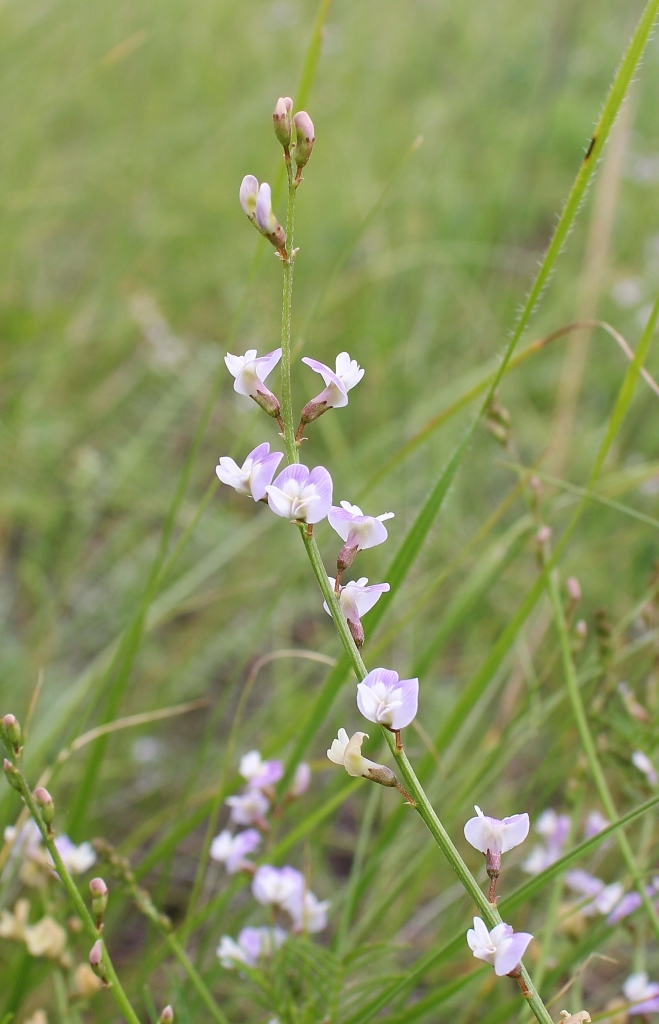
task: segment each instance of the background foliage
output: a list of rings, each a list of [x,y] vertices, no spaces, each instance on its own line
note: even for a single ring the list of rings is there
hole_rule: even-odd
[[[40,672],[44,678],[27,755],[34,776],[79,734],[107,719],[208,697],[208,705],[182,717],[127,730],[72,755],[53,785],[61,825],[78,841],[102,834],[123,846],[175,924],[185,916],[213,788],[234,786],[237,756],[252,747],[285,756],[327,671],[322,664],[283,656],[261,668],[227,764],[227,739],[243,686],[258,656],[295,647],[337,657],[338,644],[294,532],[226,490],[207,493],[219,454],[241,455],[275,430],[223,381],[172,532],[182,543],[157,583],[126,677],[105,671],[114,644],[140,602],[174,491],[223,352],[276,347],[281,274],[245,222],[236,197],[243,173],[275,180],[279,156],[268,118],[276,97],[294,92],[317,11],[310,1],[92,4],[71,0],[2,4],[0,116],[0,343],[2,347],[2,708],[24,717]],[[305,459],[330,467],[338,497],[394,512],[389,546],[360,555],[359,572],[378,582],[467,421],[460,412],[367,490],[374,475],[411,436],[494,365],[571,184],[640,5],[549,3],[333,2],[328,14],[310,109],[318,139],[298,200],[295,335],[298,349],[328,362],[346,348],[368,371],[346,410],[327,415],[309,430]],[[513,419],[508,449],[480,428],[421,557],[368,647],[370,662],[421,673],[422,735],[410,733],[407,752],[418,763],[537,576],[536,523],[520,493],[500,508],[518,480],[512,462],[584,485],[627,364],[613,340],[600,330],[592,336],[572,434],[560,437],[569,339],[557,339],[507,376],[499,397]],[[462,943],[445,963],[431,958],[467,921],[471,908],[418,820],[400,813],[390,794],[350,788],[323,756],[336,727],[355,719],[353,685],[345,687],[310,749],[315,778],[309,793],[280,820],[273,844],[335,798],[334,809],[285,853],[333,903],[329,955],[302,944],[291,955],[311,990],[296,994],[310,1020],[320,1020],[334,998],[336,1019],[355,1023],[374,992],[428,955],[386,1006],[389,1020],[435,1019],[422,1001],[473,969]],[[625,507],[590,503],[562,561],[565,573],[579,577],[589,637],[578,658],[603,763],[621,806],[627,810],[650,795],[629,754],[656,746],[656,607],[650,601],[656,545],[656,396],[643,384],[605,466],[599,493]],[[576,841],[585,812],[597,806],[567,709],[550,612],[542,599],[457,733],[448,737],[427,784],[444,821],[463,851],[461,828],[475,800],[496,815],[552,807],[573,812]],[[584,211],[526,340],[596,313],[635,345],[659,285],[658,41],[654,39]],[[158,966],[159,940],[118,894],[108,926],[108,942],[136,1004],[174,1000],[183,1019],[202,1020],[196,994],[174,971]],[[195,930],[187,945],[230,1020],[265,1018],[284,1002],[219,967],[212,953],[221,933],[234,933],[253,908],[237,894]],[[604,1007],[640,955],[625,929],[603,935],[591,925],[584,940],[559,932],[549,947],[551,995],[596,947],[619,961],[592,963],[580,978],[590,1011]],[[15,944],[1,942],[6,1009],[25,1019],[35,1006],[55,1007],[51,978],[40,961],[22,965]],[[440,1011],[489,1020],[516,1012],[515,991],[477,971]],[[569,490],[544,483],[540,517],[559,532],[576,500]],[[647,870],[654,867],[652,823],[634,825],[633,840]],[[517,912],[516,926],[538,932],[545,917],[545,895]],[[650,715],[639,723],[615,689],[625,680]],[[297,405],[316,392],[307,370],[295,365]],[[622,875],[614,846],[596,864],[608,882]],[[95,1022],[113,1019],[113,1000],[101,993],[88,1011]],[[19,800],[7,790],[0,801],[2,824],[14,822]],[[317,535],[329,568],[336,538],[325,524]],[[225,878],[209,876],[202,901],[227,888]],[[360,233],[360,225],[389,182],[384,201]],[[424,143],[394,172],[419,133]],[[511,867],[502,892],[522,880]],[[659,365],[651,347],[647,367],[657,377]]]

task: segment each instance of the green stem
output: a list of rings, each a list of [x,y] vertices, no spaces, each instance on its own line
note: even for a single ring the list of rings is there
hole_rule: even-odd
[[[476,880],[461,857],[433,808],[406,755],[404,750],[397,751],[394,735],[383,726],[382,732],[398,765],[407,791],[414,800],[416,810],[426,825],[432,836],[476,906],[489,930],[501,922],[501,918],[495,906],[489,903]],[[350,631],[326,572],[314,537],[309,537],[301,526],[301,533],[311,565],[324,598],[330,610],[342,642],[358,680],[362,681],[367,674],[367,669]],[[519,985],[530,1007],[540,1024],[553,1024],[552,1019],[533,983],[527,969],[522,965]]]
[[[616,820],[618,815],[613,798],[597,754],[595,743],[588,722],[579,687],[571,649],[571,644],[559,591],[557,572],[550,572],[547,585],[559,639],[566,685],[583,750],[587,760],[590,772],[606,813],[610,820]],[[642,901],[656,935],[659,939],[659,917],[645,890],[644,878],[638,868],[628,838],[621,828],[615,835],[624,861]]]
[[[201,977],[174,935],[170,933],[164,933],[168,945],[188,976],[194,987],[215,1021],[219,1024],[228,1024],[227,1019],[215,1001]]]
[[[73,903],[85,929],[94,944],[100,937],[94,921],[86,906],[78,889],[65,866],[52,836],[44,822],[32,795],[31,791],[14,750],[6,744],[9,757],[18,774],[14,776],[20,781],[20,791],[30,814],[39,828],[45,845],[52,859],[58,875]],[[116,1003],[129,1024],[141,1024],[128,999],[121,985],[104,942],[103,943],[103,958],[107,979]]]
[[[282,354],[281,363],[281,407],[284,426],[284,443],[288,464],[299,462],[298,448],[295,439],[295,430],[293,421],[291,377],[291,333],[294,260],[294,219],[296,188],[294,183],[290,157],[286,162],[288,181],[288,196],[286,230],[286,246],[288,257],[283,263],[284,284],[283,289],[281,343]]]

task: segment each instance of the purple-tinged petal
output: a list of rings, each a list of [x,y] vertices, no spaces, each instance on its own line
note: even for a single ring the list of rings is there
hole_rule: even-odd
[[[527,813],[524,813],[506,817],[502,821],[502,847],[501,852],[504,853],[521,844],[528,836],[530,825],[529,817]]]
[[[313,469],[309,475],[306,487],[315,489],[316,497],[306,516],[306,521],[312,525],[323,520],[327,515],[331,506],[333,487],[332,479],[329,473],[325,468],[318,466]]]
[[[260,380],[264,381],[281,359],[282,352],[282,348],[278,348],[257,359],[256,373]]]
[[[352,514],[339,506],[332,506],[328,514],[328,520],[331,526],[342,540],[346,541],[348,536],[353,518]]]
[[[565,879],[566,883],[570,889],[580,894],[593,897],[600,893],[604,887],[605,883],[600,879],[581,869],[577,869],[566,872]]]
[[[339,384],[341,383],[335,373],[325,364],[310,357],[304,357],[301,361],[323,377],[325,385],[328,385],[332,381]]]
[[[629,916],[639,909],[642,904],[642,900],[640,894],[636,892],[630,892],[623,896],[617,905],[607,917],[607,923],[612,925],[617,923]]]
[[[290,481],[294,481],[301,486],[306,483],[310,475],[309,468],[302,464],[295,463],[288,466],[282,471],[274,482],[274,486],[284,491],[285,485]]]
[[[392,687],[398,683],[399,678],[398,673],[393,670],[388,670],[382,667],[380,667],[370,671],[362,682],[363,685],[373,689],[377,684],[381,683],[388,687]]]
[[[283,453],[278,452],[274,452],[262,458],[255,464],[251,474],[251,491],[254,501],[259,501],[266,496],[266,489],[271,483],[275,473],[283,457]]]
[[[355,596],[355,602],[359,616],[363,616],[369,612],[375,605],[383,593],[389,592],[391,586],[387,583],[382,583],[359,589]]]
[[[392,716],[391,728],[395,730],[399,730],[408,726],[415,718],[418,711],[418,699],[419,685],[418,678],[412,678],[413,679],[400,680],[398,684],[398,698],[401,702],[400,706],[394,709]]]
[[[529,933],[519,932],[503,938],[497,946],[494,965],[495,973],[499,976],[504,976],[510,973],[520,963],[533,936]]]

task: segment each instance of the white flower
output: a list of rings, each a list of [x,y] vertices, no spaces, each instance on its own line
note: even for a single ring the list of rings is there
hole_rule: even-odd
[[[285,468],[279,475],[274,484],[267,487],[268,502],[273,512],[282,517],[311,524],[318,523],[327,516],[331,504],[333,487],[331,477],[327,470],[319,466],[310,471],[305,465],[293,464]]]
[[[58,959],[64,951],[67,937],[64,929],[50,916],[46,916],[34,925],[25,928],[25,941],[28,952],[35,957],[45,957],[53,959]]]
[[[245,868],[252,869],[252,862],[246,860],[246,856],[257,849],[261,841],[261,835],[254,829],[247,829],[234,836],[226,829],[214,838],[210,848],[210,857],[216,861],[225,865],[228,874],[232,874]]]
[[[609,826],[610,822],[601,812],[596,810],[590,812],[587,817],[584,829],[584,839],[588,839],[593,837]]]
[[[237,942],[228,936],[222,936],[216,952],[222,966],[228,970],[242,965],[255,968],[260,957],[270,957],[274,951],[281,946],[287,936],[285,931],[278,927],[271,928],[267,927],[248,927],[241,930]]]
[[[259,751],[254,750],[243,756],[240,761],[239,772],[246,780],[250,788],[264,789],[273,785],[283,777],[284,767],[281,761],[277,760],[264,761]]]
[[[229,371],[235,377],[234,390],[241,395],[255,399],[261,396],[275,398],[264,383],[281,358],[281,347],[259,358],[256,349],[247,350],[243,356],[238,356],[227,353],[225,357],[225,363]]]
[[[336,370],[334,371],[324,363],[306,356],[302,361],[316,372],[321,375],[326,386],[322,392],[309,402],[302,414],[303,422],[310,422],[329,408],[340,408],[348,405],[348,393],[363,377],[365,372],[359,365],[356,360],[352,360],[347,352],[341,352],[336,359]]]
[[[629,976],[623,985],[622,990],[628,1002],[636,1004],[627,1011],[631,1014],[647,1014],[659,1012],[659,982],[650,982],[646,972],[638,972]]]
[[[386,583],[367,586],[369,580],[364,576],[356,581],[352,581],[340,588],[339,601],[346,620],[355,624],[359,624],[362,616],[372,609],[382,595],[390,590],[390,585]],[[327,602],[323,602],[323,607],[326,612],[331,615]],[[335,580],[331,577],[327,577],[334,589]]]
[[[251,451],[240,468],[231,457],[221,457],[216,468],[217,475],[221,482],[233,488],[239,493],[252,497],[254,501],[261,501],[266,496],[266,488],[271,482],[278,466],[283,457],[283,453],[277,452],[270,453],[270,443],[266,442]]]
[[[312,892],[306,890],[300,903],[289,911],[297,930],[305,931],[311,934],[317,933],[325,929],[327,925],[327,911],[331,905],[330,901],[319,901]]]
[[[527,838],[530,826],[528,813],[517,814],[500,819],[484,815],[480,808],[475,805],[477,816],[468,820],[464,827],[464,835],[468,842],[476,849],[485,854],[489,852],[499,855],[508,851],[519,845]]]
[[[376,517],[365,515],[359,507],[346,501],[341,501],[340,506],[332,506],[328,515],[328,521],[344,542],[346,547],[362,550],[381,544],[388,538],[388,531],[383,524],[387,520],[394,517],[394,512],[384,513]]]
[[[474,928],[467,931],[467,942],[475,957],[493,966],[496,974],[500,976],[507,975],[518,966],[533,936],[528,933],[515,933],[510,925],[503,923],[497,925],[490,933],[481,918],[475,917],[473,921]]]
[[[240,825],[262,824],[270,806],[269,801],[258,788],[249,788],[242,794],[228,797],[225,802],[231,809],[231,820]]]
[[[272,199],[271,188],[269,184],[264,182],[260,185],[255,206],[255,212],[256,222],[261,232],[267,236],[273,235],[280,226],[272,208]]]
[[[620,901],[624,893],[624,887],[620,881],[607,885],[600,879],[581,869],[566,872],[565,881],[569,888],[585,897],[589,897],[588,901],[581,911],[586,916],[593,916],[598,913],[604,915],[608,915]]]
[[[28,924],[30,908],[30,902],[26,899],[19,899],[15,902],[13,913],[6,910],[0,911],[0,937],[17,941],[24,941],[26,928]]]
[[[644,752],[637,750],[632,755],[631,760],[634,766],[645,775],[648,782],[651,786],[656,786],[659,781],[659,777],[655,768],[651,760]]]
[[[252,883],[252,891],[256,900],[263,905],[274,905],[293,913],[302,900],[305,888],[304,876],[289,865],[279,869],[265,863],[257,868]]]
[[[338,733],[338,737],[333,741],[331,746],[327,751],[328,758],[335,764],[344,766],[349,775],[353,777],[364,777],[369,778],[371,770],[380,771],[385,767],[375,763],[362,756],[361,749],[364,739],[369,737],[367,733],[357,732],[350,739],[345,729],[341,728]]]
[[[61,857],[65,867],[70,874],[81,874],[88,870],[95,863],[97,858],[91,843],[85,842],[77,846],[64,834],[55,838],[55,845]]]
[[[419,686],[417,678],[401,680],[395,671],[382,668],[375,668],[357,686],[357,702],[359,710],[367,720],[386,726],[393,730],[399,730],[409,725],[416,715],[418,708],[418,690]]]

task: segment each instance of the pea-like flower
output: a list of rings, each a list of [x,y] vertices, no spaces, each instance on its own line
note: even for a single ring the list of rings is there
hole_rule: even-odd
[[[659,1012],[659,982],[650,982],[647,972],[638,972],[629,976],[622,986],[623,993],[629,1003],[635,1003],[626,1011],[631,1015],[644,1015]]]
[[[395,516],[393,512],[384,513],[376,517],[364,515],[360,507],[341,500],[340,506],[332,506],[328,515],[328,521],[344,542],[343,547],[337,560],[337,573],[339,580],[341,575],[352,563],[358,552],[382,544],[387,538],[389,534],[383,522]]]
[[[233,874],[242,870],[254,870],[254,866],[251,861],[247,860],[247,855],[255,851],[261,843],[260,833],[254,829],[249,828],[233,836],[228,829],[223,830],[213,839],[209,853],[212,859],[224,865],[228,874]]]
[[[63,834],[55,838],[55,845],[66,868],[70,874],[84,874],[96,861],[96,854],[91,844],[87,842],[77,845],[72,842],[67,835]]]
[[[360,618],[373,608],[383,593],[389,592],[390,588],[388,583],[367,586],[369,580],[364,576],[356,581],[351,581],[339,589],[339,602],[353,637],[358,647],[362,647],[364,640],[364,632]],[[323,602],[323,609],[331,615],[327,602]],[[329,581],[335,588],[335,580],[328,576]]]
[[[244,793],[228,797],[225,802],[231,809],[230,819],[238,825],[250,825],[255,824],[262,828],[265,824],[264,820],[270,806],[269,801],[258,788],[248,788]]]
[[[659,777],[655,768],[651,760],[644,752],[638,750],[633,752],[631,759],[632,763],[638,770],[644,774],[649,785],[655,787],[659,782]]]
[[[374,723],[383,725],[396,732],[408,726],[417,714],[419,682],[417,678],[400,680],[397,672],[383,668],[376,668],[367,674],[363,681],[357,685],[357,705],[363,716]]]
[[[301,464],[293,464],[286,467],[279,475],[273,484],[266,488],[269,506],[277,515],[292,520],[314,524],[319,522],[326,517],[331,506],[333,485],[331,476],[327,470],[319,466],[310,471],[307,467]]]
[[[508,975],[518,967],[533,936],[529,933],[520,932],[516,933],[510,925],[502,923],[489,931],[480,917],[474,917],[473,922],[473,929],[469,929],[467,933],[467,942],[475,957],[493,966],[497,976]]]
[[[464,827],[465,838],[474,848],[486,855],[486,864],[488,875],[492,878],[499,874],[501,864],[501,855],[519,845],[527,838],[530,825],[528,813],[517,814],[500,819],[484,815],[480,808],[475,804],[476,816],[468,820]]]
[[[611,925],[616,924],[635,913],[641,906],[643,901],[639,893],[634,890],[624,895],[619,902],[607,916],[607,923]],[[645,891],[650,895],[654,895],[654,890],[648,887]]]
[[[295,931],[302,931],[313,934],[323,931],[327,925],[327,912],[331,904],[329,900],[321,901],[310,891],[305,891],[298,905],[290,907],[289,912],[292,917]]]
[[[580,911],[586,917],[593,916],[597,914],[608,915],[620,901],[624,893],[624,886],[619,881],[608,885],[602,880],[581,869],[566,872],[565,879],[566,883],[571,890],[589,899],[586,905]]]
[[[51,917],[47,915],[35,924],[25,928],[24,936],[27,949],[31,956],[48,958],[56,960],[60,958],[66,946],[67,934],[60,924]]]
[[[229,371],[235,377],[234,390],[238,393],[255,401],[267,414],[280,421],[280,403],[264,382],[281,359],[281,347],[263,356],[258,357],[256,349],[247,350],[243,356],[238,356],[227,353],[225,357],[225,363]],[[284,425],[280,422],[282,429]]]
[[[263,905],[269,905],[276,906],[290,913],[293,917],[303,898],[305,890],[305,883],[304,876],[297,870],[287,865],[281,869],[265,864],[257,868],[252,883],[252,892],[256,900]]]
[[[239,772],[250,788],[266,789],[272,786],[282,778],[284,771],[283,763],[278,760],[270,760],[264,761],[259,751],[253,750],[242,756],[239,767]]]
[[[287,933],[279,927],[270,928],[266,927],[246,927],[239,933],[237,942],[229,936],[222,936],[216,952],[222,966],[226,969],[234,969],[241,966],[255,967],[260,958],[270,957],[275,950],[280,947],[287,937]]]
[[[523,870],[532,875],[538,874],[560,858],[571,827],[571,822],[568,815],[559,815],[552,808],[548,808],[538,817],[533,829],[544,839],[544,844],[535,846],[529,856],[522,864]]]
[[[300,429],[316,419],[330,408],[342,408],[348,404],[348,393],[362,378],[365,372],[353,358],[352,360],[347,352],[342,352],[336,358],[336,370],[334,371],[324,363],[309,357],[302,358],[302,362],[321,375],[326,386],[324,390],[306,404],[301,414]]]
[[[349,738],[345,729],[341,728],[338,732],[338,736],[332,743],[327,752],[329,760],[338,765],[342,765],[351,777],[363,777],[387,786],[396,786],[395,774],[385,766],[371,761],[362,755],[361,748],[364,740],[369,735],[359,731]]]
[[[584,828],[584,840],[592,838],[609,826],[610,822],[599,810],[590,811],[587,816]]]
[[[252,497],[255,502],[261,501],[266,495],[266,487],[271,483],[278,466],[284,454],[280,452],[270,452],[269,442],[265,442],[256,447],[247,457],[241,468],[231,457],[221,457],[216,468],[217,476],[221,482],[233,488],[239,493]]]

